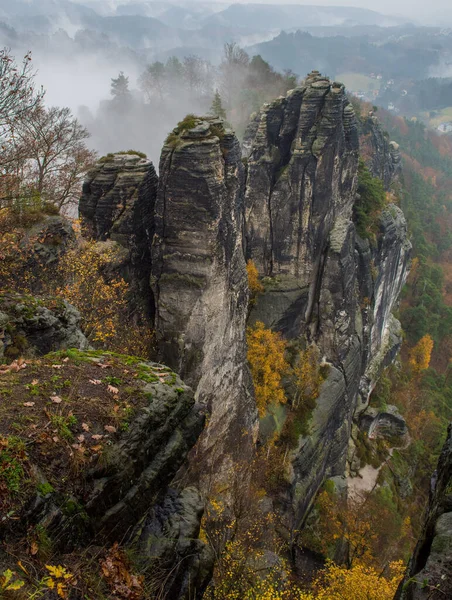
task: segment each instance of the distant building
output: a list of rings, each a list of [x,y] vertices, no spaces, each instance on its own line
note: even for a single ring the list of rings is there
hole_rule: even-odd
[[[443,122],[436,128],[442,133],[452,133],[452,122]]]

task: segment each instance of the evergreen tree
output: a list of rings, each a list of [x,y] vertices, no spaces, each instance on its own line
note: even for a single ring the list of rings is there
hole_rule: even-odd
[[[222,102],[220,94],[218,90],[216,90],[215,93],[210,109],[210,113],[214,116],[217,116],[225,120],[226,120],[226,112],[222,105]]]
[[[117,78],[111,78],[111,89],[110,94],[116,98],[122,98],[126,97],[130,95],[129,84],[129,78],[125,76],[121,70]]]

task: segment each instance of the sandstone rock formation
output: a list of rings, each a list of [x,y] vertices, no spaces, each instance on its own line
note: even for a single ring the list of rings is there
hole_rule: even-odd
[[[157,194],[152,167],[144,160],[116,155],[97,168],[85,185],[80,211],[85,226],[97,239],[116,238],[136,257],[135,268],[140,272],[142,293],[149,296],[154,319],[159,357],[179,373],[195,391],[197,399],[208,404],[212,414],[207,431],[203,434],[197,458],[205,472],[218,472],[219,463],[250,456],[256,434],[257,416],[246,358],[245,332],[248,308],[248,288],[244,259],[253,258],[266,287],[249,315],[249,322],[261,321],[297,344],[315,344],[329,373],[312,414],[309,435],[300,437],[297,451],[292,454],[292,497],[297,513],[302,519],[324,478],[344,474],[352,422],[367,405],[369,394],[381,369],[392,360],[400,344],[400,326],[391,314],[406,276],[410,252],[405,220],[399,208],[389,205],[381,216],[376,245],[358,237],[352,217],[358,181],[359,127],[342,85],[312,72],[302,86],[266,106],[252,119],[243,143],[243,161],[237,139],[218,119],[187,117],[168,138],[162,152]],[[401,165],[397,148],[389,144],[373,117],[368,124],[374,158],[371,167],[388,188]],[[146,288],[149,274],[152,293]]]
[[[266,283],[266,289],[251,313],[251,321],[259,320],[293,340],[300,339],[316,344],[329,367],[329,376],[323,385],[312,414],[309,435],[300,438],[298,449],[292,455],[294,507],[302,519],[317,490],[326,477],[343,474],[354,411],[367,405],[369,392],[384,361],[392,358],[401,341],[398,325],[391,313],[406,277],[410,250],[403,213],[396,206],[390,206],[382,213],[377,248],[358,237],[352,219],[352,209],[356,193],[359,140],[357,122],[342,85],[333,83],[314,72],[308,76],[302,87],[266,106],[254,119],[245,136],[244,146],[248,159],[246,189],[246,252],[255,262]],[[385,165],[387,157],[379,156],[378,161]]]
[[[437,469],[432,476],[429,502],[421,535],[413,554],[404,580],[400,585],[394,600],[438,600],[452,597],[452,425],[449,425],[448,436],[440,456]]]
[[[153,302],[149,286],[150,266],[150,251],[153,232],[154,205],[156,196],[158,179],[152,163],[134,152],[112,154],[102,158],[89,173],[83,187],[79,208],[83,234],[99,241],[114,240],[129,251],[129,255],[122,267],[123,274],[134,286],[148,313],[152,316]]]
[[[21,356],[28,356],[41,355],[53,351],[74,347],[80,349],[87,349],[88,341],[80,329],[80,315],[74,307],[65,301],[58,298],[38,297],[2,292],[0,296],[0,362],[3,358],[9,362]]]
[[[215,118],[191,119],[174,131],[163,148],[160,164],[160,178],[155,213],[155,234],[152,252],[152,287],[155,299],[155,326],[161,359],[179,373],[196,391],[196,397],[208,405],[211,412],[209,427],[202,445],[208,463],[226,462],[228,453],[242,459],[250,455],[256,422],[256,411],[246,356],[245,330],[248,306],[248,284],[243,249],[243,194],[244,172],[238,139]]]
[[[396,176],[401,173],[401,153],[397,143],[388,139],[388,134],[384,132],[379,122],[378,117],[371,113],[368,116],[361,120],[359,129],[362,139],[362,146],[366,148],[364,158],[373,176],[380,178],[383,182],[385,189],[389,189],[391,184]]]

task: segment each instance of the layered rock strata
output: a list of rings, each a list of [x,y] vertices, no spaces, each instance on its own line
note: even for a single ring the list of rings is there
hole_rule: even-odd
[[[246,253],[256,264],[265,284],[265,292],[259,299],[251,314],[251,321],[259,320],[282,333],[286,339],[315,343],[329,368],[329,375],[323,384],[311,418],[309,435],[300,438],[298,448],[292,455],[294,505],[300,518],[304,516],[317,490],[327,476],[341,475],[344,470],[353,417],[358,406],[363,409],[382,364],[392,358],[401,341],[398,324],[391,314],[406,276],[410,250],[403,213],[396,206],[389,206],[381,216],[377,247],[359,238],[352,220],[352,210],[356,195],[359,143],[357,121],[341,84],[332,83],[315,72],[308,76],[302,87],[266,106],[254,118],[245,136],[244,146],[247,157],[246,205]]]
[[[256,426],[256,411],[250,375],[247,364],[245,331],[248,306],[248,284],[243,248],[243,200],[244,170],[239,143],[234,134],[215,119],[204,118],[182,125],[171,134],[161,153],[159,187],[155,209],[155,233],[152,251],[152,287],[156,303],[155,328],[161,358],[180,374],[196,391],[196,397],[208,405],[211,412],[209,427],[200,447],[211,465],[217,461],[226,464],[228,454],[243,459],[252,452],[252,439]]]
[[[302,86],[266,106],[253,118],[243,141],[243,161],[237,139],[218,119],[186,117],[168,138],[162,152],[158,190],[147,184],[150,174],[140,173],[124,215],[150,211],[143,223],[135,223],[144,247],[139,263],[142,274],[150,275],[158,355],[194,388],[197,399],[208,404],[212,414],[208,430],[203,434],[196,458],[205,472],[215,472],[217,465],[251,456],[258,418],[247,364],[245,334],[248,306],[248,290],[245,260],[253,259],[266,287],[249,316],[249,322],[261,321],[298,345],[316,344],[328,373],[312,414],[309,435],[301,437],[292,458],[292,494],[297,513],[302,519],[324,478],[344,474],[353,418],[366,408],[370,392],[382,367],[391,361],[400,344],[400,326],[391,314],[406,276],[410,250],[403,213],[390,204],[381,215],[376,245],[358,237],[352,217],[358,182],[359,133],[363,136],[342,85],[311,72]],[[122,179],[118,174],[129,159],[115,157],[111,165],[108,160],[86,184],[80,212],[95,237],[113,237],[113,229],[124,231],[123,245],[136,248],[141,245],[127,241],[132,232],[112,217],[120,204]],[[400,165],[396,147],[390,145],[371,117],[372,151],[377,154],[372,169],[389,186]],[[134,168],[150,168],[138,160]]]
[[[382,128],[377,118],[372,111],[366,117],[360,120],[359,127],[361,138],[362,155],[373,176],[381,179],[384,185],[385,189],[389,189],[394,179],[401,171],[401,153],[397,143],[389,140],[388,135]]]
[[[122,273],[132,284],[140,299],[144,304],[148,313],[152,318],[154,307],[149,285],[151,245],[154,227],[153,220],[158,178],[152,162],[135,153],[116,153],[102,158],[89,173],[84,183],[79,206],[79,211],[83,235],[99,241],[113,240],[128,250],[128,254],[121,267]]]

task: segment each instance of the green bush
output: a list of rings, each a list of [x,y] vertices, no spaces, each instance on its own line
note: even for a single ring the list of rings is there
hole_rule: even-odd
[[[358,195],[353,208],[353,212],[354,220],[358,234],[365,239],[375,240],[376,234],[378,233],[379,219],[382,210],[385,204],[385,191],[381,180],[373,177],[363,161],[360,158],[358,173]]]

